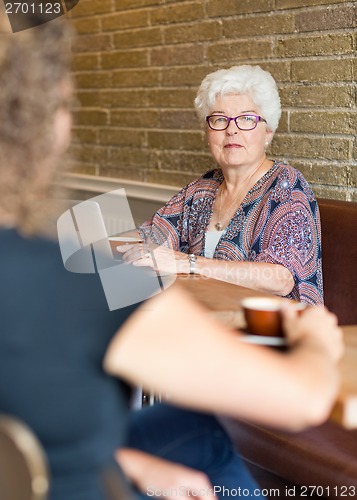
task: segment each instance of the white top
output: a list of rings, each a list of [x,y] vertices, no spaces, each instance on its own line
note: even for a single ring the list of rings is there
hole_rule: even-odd
[[[224,232],[224,230],[222,231],[207,231],[205,234],[205,241],[204,256],[207,258],[213,258],[214,253],[218,243],[221,237]]]

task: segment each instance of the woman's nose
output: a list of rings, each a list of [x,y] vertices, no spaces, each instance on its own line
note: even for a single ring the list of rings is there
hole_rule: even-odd
[[[231,120],[226,130],[226,132],[228,135],[232,135],[237,134],[239,129],[238,128],[234,120]]]

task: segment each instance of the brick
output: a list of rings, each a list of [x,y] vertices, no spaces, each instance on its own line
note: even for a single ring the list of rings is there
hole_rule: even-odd
[[[339,166],[337,165],[333,166],[329,164],[322,165],[318,164],[313,165],[312,169],[314,177],[314,182],[321,184],[336,186],[348,186],[348,174],[346,166]]]
[[[330,5],[339,3],[338,4],[346,2],[350,2],[350,0],[276,0],[276,8],[279,9],[300,8],[304,7],[317,6],[328,4]]]
[[[195,111],[177,110],[166,110],[160,112],[160,119],[159,123],[161,129],[169,129],[192,130],[198,128],[198,120]]]
[[[145,27],[149,25],[149,17],[148,11],[144,10],[137,10],[139,11],[125,12],[114,14],[113,13],[109,16],[102,17],[102,26],[104,31],[108,31],[130,29],[142,27]]]
[[[332,160],[350,160],[351,139],[317,137],[311,136],[276,134],[270,148],[272,154],[278,157],[287,157],[310,158]]]
[[[99,33],[97,34],[92,34],[80,35],[75,38],[72,45],[72,50],[74,53],[81,52],[99,52],[109,50],[112,48],[111,36]]]
[[[156,110],[139,109],[141,110],[130,110],[130,112],[125,110],[115,111],[111,111],[111,125],[128,128],[130,127],[138,129],[149,128],[160,128],[161,121],[159,112]]]
[[[177,43],[200,42],[219,39],[222,35],[221,24],[216,21],[203,21],[197,24],[190,25],[168,26],[163,28],[164,37],[164,41],[166,44]]]
[[[164,2],[164,0],[115,0],[115,10],[117,11],[121,11],[121,10],[125,11],[131,9],[139,8],[144,7],[158,6]]]
[[[74,18],[82,16],[89,16],[108,13],[113,11],[112,0],[81,0],[78,4],[73,10],[69,11],[68,15]]]
[[[337,59],[332,60],[296,61],[291,61],[292,80],[295,81],[320,82],[331,82],[352,81],[353,69],[352,61],[347,59],[341,60]]]
[[[350,188],[348,193],[347,196],[347,201],[357,202],[357,189],[353,188]]]
[[[128,146],[142,147],[146,145],[146,136],[144,132],[139,134],[135,131],[122,129],[110,127],[106,128],[99,129],[99,140],[100,144],[107,145],[123,146],[130,147]]]
[[[280,95],[283,106],[305,107],[309,106],[314,107],[355,107],[355,93],[353,88],[348,86],[342,87],[322,85],[313,85],[309,86],[299,85],[295,85],[280,89]]]
[[[290,81],[291,76],[291,63],[288,61],[267,62],[265,61],[258,64],[263,69],[271,73],[274,78],[277,82],[283,82]]]
[[[165,68],[162,71],[162,86],[172,86],[176,87],[181,86],[195,86],[197,92],[197,88],[205,76],[216,69],[218,69],[211,66],[207,67],[193,66],[195,67]]]
[[[313,187],[315,193],[318,198],[325,198],[329,199],[342,200],[346,201],[347,200],[348,192],[346,188],[341,188],[330,186],[315,185],[311,186]]]
[[[151,107],[176,108],[186,108],[193,109],[194,104],[193,103],[196,96],[196,89],[184,89],[176,88],[174,89],[163,89],[150,91],[148,94],[148,98],[147,105]]]
[[[109,72],[91,72],[89,73],[81,73],[74,75],[77,83],[77,88],[82,89],[91,89],[111,87],[112,83],[112,74]]]
[[[247,59],[260,59],[263,57],[268,58],[272,58],[272,46],[273,42],[269,40],[251,40],[240,40],[237,42],[228,42],[212,44],[212,45],[208,47],[207,54],[208,60],[214,63],[228,61],[235,65],[240,61]]]
[[[197,150],[201,151],[204,148],[203,133],[197,132],[184,132],[180,131],[180,133],[175,132],[159,131],[148,131],[148,146],[152,148],[158,149],[189,150]]]
[[[186,172],[194,174],[198,176],[214,167],[215,165],[210,153],[201,152],[193,153],[190,152],[170,151],[165,150],[158,153],[159,159],[159,164],[161,169],[167,171]]]
[[[95,164],[99,162],[107,162],[108,152],[107,148],[96,145],[91,145],[83,144],[79,147],[78,145],[72,145],[71,150],[74,157],[76,161],[78,161],[82,163],[86,163]]]
[[[354,40],[352,35],[348,34],[330,34],[311,37],[292,38],[288,39],[278,40],[277,45],[277,55],[280,57],[301,57],[313,55],[315,56],[320,55],[350,54],[354,53]]]
[[[324,163],[320,163],[316,161],[305,163],[307,162],[293,160],[293,166],[302,172],[309,184],[312,185],[324,183],[328,185],[336,185],[347,186],[349,181],[348,170],[349,170],[347,164],[336,163],[332,162]]]
[[[120,108],[141,108],[146,106],[147,100],[147,91],[135,90],[106,90],[100,93],[100,106],[104,107],[113,108],[117,107]]]
[[[149,68],[146,69],[123,69],[119,71],[114,72],[113,77],[113,85],[115,88],[122,87],[130,88],[145,87],[154,87],[159,85],[161,78],[161,74],[160,70]]]
[[[352,81],[354,81],[354,83],[357,79],[357,59],[355,56],[354,59],[352,61],[352,65],[353,77]]]
[[[160,45],[162,42],[162,32],[160,28],[154,27],[156,28],[148,28],[137,30],[129,30],[118,33],[114,35],[114,44],[115,48],[119,49],[130,48],[135,48],[145,46],[149,46]]]
[[[288,112],[284,111],[283,111],[280,119],[278,129],[277,128],[277,133],[285,133],[289,132],[289,116]]]
[[[202,44],[193,45],[183,45],[165,46],[158,48],[152,48],[150,60],[152,66],[172,66],[173,64],[178,65],[186,65],[191,64],[196,65],[202,63],[204,60],[204,48]]]
[[[355,160],[357,160],[357,140],[355,137],[354,144],[352,152],[352,158]],[[356,172],[357,166],[355,166],[353,167]],[[356,188],[357,186],[357,181],[356,183]]]
[[[357,164],[355,164],[348,167],[348,182],[351,187],[357,188]],[[354,158],[356,158],[355,155]]]
[[[327,7],[326,9],[310,11],[308,10],[296,14],[295,23],[297,32],[317,31],[321,31],[341,29],[352,28],[356,26],[356,6],[347,5],[345,6],[338,6],[334,8]]]
[[[132,170],[127,167],[140,167],[146,169],[148,165],[156,165],[157,161],[157,156],[155,151],[154,153],[151,149],[147,149],[144,147],[139,147],[136,145],[128,147],[122,145],[119,147],[113,147],[109,149],[109,157],[108,166],[115,168],[115,167],[124,168],[128,171],[132,179],[139,180],[134,178]]]
[[[257,12],[269,12],[274,10],[274,0],[246,0],[242,1],[232,0],[209,0],[207,3],[207,15],[210,17],[223,17],[235,15],[256,13]]]
[[[100,103],[100,92],[98,91],[91,91],[81,90],[77,92],[76,97],[82,107],[95,107],[99,105]]]
[[[133,50],[129,51],[117,51],[107,52],[102,54],[102,68],[107,69],[123,67],[140,67],[148,65],[148,55],[147,51],[143,50]]]
[[[96,143],[97,141],[98,136],[98,132],[96,127],[80,127],[74,126],[72,129],[72,136],[73,142],[86,143]]]
[[[99,55],[97,54],[89,54],[85,53],[87,54],[75,54],[72,58],[72,69],[75,73],[77,71],[90,70],[94,70],[99,68]]]
[[[294,32],[294,16],[291,14],[273,14],[230,19],[222,21],[223,27],[223,36],[231,38],[238,37],[238,38],[249,37],[256,37],[260,35],[266,35],[288,33]]]
[[[92,165],[87,163],[83,164],[82,164],[78,162],[74,162],[71,167],[71,172],[84,175],[93,175],[93,176],[97,175],[97,169],[96,165]],[[80,193],[74,190],[70,190],[70,198],[73,199],[77,200],[81,199],[81,195],[83,195],[83,194],[82,190]]]
[[[307,112],[292,112],[290,120],[290,130],[293,132],[303,132],[333,134],[349,134],[354,135],[357,128],[357,113],[337,112],[323,112],[309,111]]]
[[[77,33],[80,34],[96,33],[100,31],[100,24],[99,19],[100,18],[97,17],[93,18],[82,18],[74,19],[72,22]]]
[[[295,158],[292,162],[291,160],[291,165],[302,173],[309,184],[313,183],[315,179],[315,178],[312,172],[312,166],[310,161],[300,161],[296,159]]]
[[[94,109],[81,109],[74,112],[74,120],[77,125],[94,125],[98,126],[100,125],[104,125],[108,123],[108,112],[104,110]]]
[[[150,19],[152,25],[159,24],[167,24],[187,22],[196,21],[201,21],[204,16],[204,5],[202,1],[198,2],[179,3],[175,3],[174,5],[167,5],[154,9],[150,11]]]

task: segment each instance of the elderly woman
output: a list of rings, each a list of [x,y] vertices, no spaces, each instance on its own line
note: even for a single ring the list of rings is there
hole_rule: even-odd
[[[268,160],[266,150],[272,140],[278,125],[281,113],[280,99],[275,81],[271,75],[257,66],[244,65],[217,71],[208,75],[202,82],[195,100],[195,105],[199,118],[206,128],[206,136],[211,153],[219,168],[206,173],[186,186],[150,219],[138,228],[141,236],[149,236],[155,243],[168,246],[174,251],[177,273],[195,273],[272,293],[312,304],[323,304],[319,210],[314,194],[302,174],[285,162]],[[137,261],[136,265],[153,265],[148,256]],[[162,270],[171,265],[163,259],[157,259]],[[125,257],[132,259],[137,256],[133,248]]]

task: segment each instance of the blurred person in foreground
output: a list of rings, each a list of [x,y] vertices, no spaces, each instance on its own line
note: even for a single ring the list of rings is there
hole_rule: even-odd
[[[170,395],[170,403],[202,412],[217,412],[295,431],[324,421],[328,416],[338,388],[337,362],[342,352],[341,332],[333,315],[320,308],[310,308],[298,318],[287,305],[285,312],[285,327],[292,349],[286,354],[238,342],[237,334],[212,321],[201,308],[176,285],[144,303],[109,312],[98,274],[75,274],[67,272],[63,265],[58,243],[42,236],[50,218],[52,190],[70,140],[71,117],[69,107],[71,96],[68,41],[71,31],[64,18],[12,35],[6,16],[1,13],[0,18],[0,290],[0,412],[9,413],[25,421],[40,438],[48,457],[52,476],[51,500],[105,500],[101,476],[109,467],[120,473],[115,457],[130,480],[141,493],[166,492],[166,498],[189,497],[199,490],[198,498],[212,498],[212,488],[228,458],[228,466],[237,464],[225,435],[213,418],[202,413],[199,417],[212,433],[195,443],[204,456],[209,447],[212,464],[200,463],[200,456],[185,456],[175,464],[167,460],[164,454],[153,456],[139,449],[124,449],[130,416],[122,382],[116,377]],[[254,487],[254,483],[241,467],[242,480]],[[159,404],[146,412],[155,417],[160,410]],[[164,430],[167,422],[153,421]],[[197,367],[197,352],[202,361]],[[227,450],[227,457],[222,456],[222,449]],[[212,429],[218,437],[214,443]]]
[[[195,105],[200,122],[204,127],[209,149],[218,167],[189,183],[150,219],[137,229],[141,236],[148,236],[161,247],[156,256],[157,267],[165,272],[193,273],[226,281],[315,305],[323,304],[320,221],[318,206],[314,195],[303,174],[284,161],[272,161],[266,156],[266,151],[273,139],[281,114],[281,105],[277,86],[271,74],[257,66],[242,65],[216,71],[207,75],[198,89]],[[132,260],[140,256],[134,265],[155,266],[150,256],[142,258],[137,247],[127,247],[125,258]],[[173,267],[172,250],[176,261]],[[172,249],[165,254],[165,247]]]

